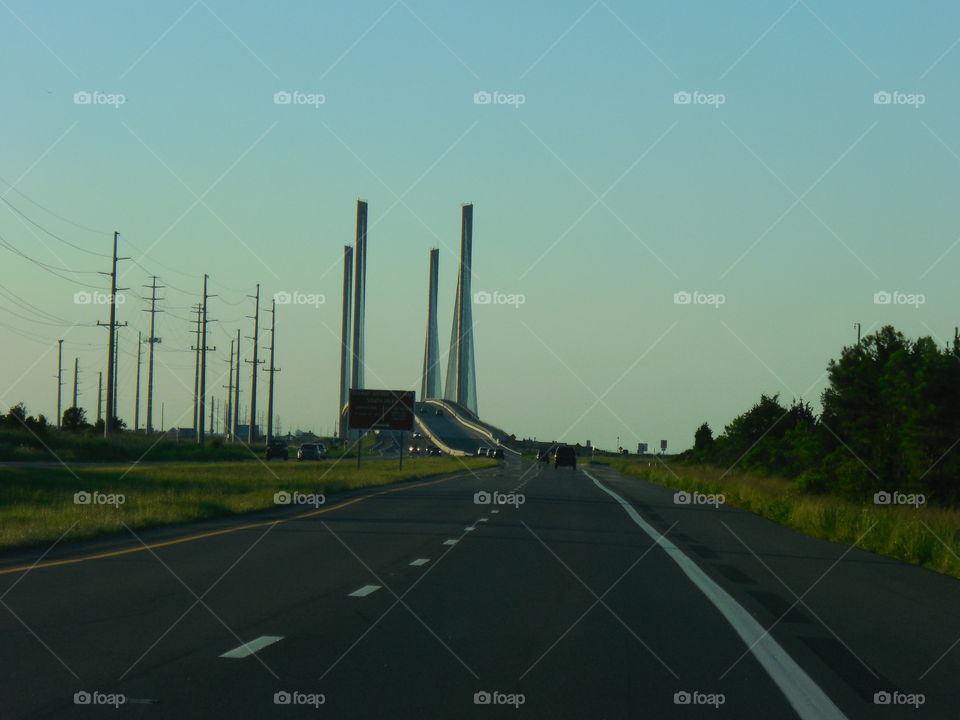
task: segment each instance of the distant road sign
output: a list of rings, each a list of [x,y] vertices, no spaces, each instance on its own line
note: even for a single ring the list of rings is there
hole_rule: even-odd
[[[668,446],[667,440],[661,440],[660,443],[661,452],[665,452],[667,449],[667,444]]]
[[[414,413],[415,393],[410,391],[352,389],[349,392],[349,428],[354,429],[376,429],[410,431],[414,426]]]

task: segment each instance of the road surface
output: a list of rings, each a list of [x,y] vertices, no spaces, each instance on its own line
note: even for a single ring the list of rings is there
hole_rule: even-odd
[[[509,458],[497,468],[327,498],[329,504],[306,518],[290,507],[229,520],[169,528],[0,557],[0,716],[6,718],[612,718],[956,718],[960,624],[957,581],[855,549],[811,539],[745,512],[724,506],[675,504],[672,490],[618,475],[605,467],[582,465],[575,471]],[[874,694],[885,692],[902,702],[923,693],[921,707],[874,705]],[[496,492],[497,504],[477,503]]]

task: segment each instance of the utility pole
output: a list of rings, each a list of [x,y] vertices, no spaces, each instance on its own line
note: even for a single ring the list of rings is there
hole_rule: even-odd
[[[273,428],[274,406],[274,375],[281,370],[275,367],[274,363],[275,357],[275,338],[276,302],[274,298],[270,312],[271,314],[271,325],[270,332],[271,336],[269,369],[266,371],[269,373],[268,396],[267,423],[267,444],[269,445],[274,435]]]
[[[75,356],[74,375],[73,389],[72,402],[72,407],[77,407],[78,399],[78,358]]]
[[[197,315],[196,324],[196,343],[192,348],[195,352],[195,373],[194,394],[193,417],[193,430],[198,433],[199,382],[200,370],[200,336],[201,314],[201,307],[198,303],[194,308]]]
[[[59,430],[62,426],[62,388],[63,384],[62,379],[62,351],[63,339],[58,339],[58,362],[57,385],[57,418],[56,425]]]
[[[139,429],[140,394],[141,364],[141,356],[143,340],[142,339],[142,333],[138,330],[138,342],[137,365],[136,379],[135,400],[134,427],[136,433]]]
[[[150,313],[150,332],[147,341],[149,343],[146,418],[146,433],[150,435],[153,431],[152,415],[153,407],[154,356],[154,344],[162,342],[160,338],[155,337],[155,316],[157,312],[163,312],[156,309],[156,301],[163,298],[157,298],[157,290],[165,287],[156,285],[158,278],[154,275],[151,286],[145,286],[151,288],[151,305],[150,310],[144,310]]]
[[[241,365],[240,358],[240,331],[238,327],[236,341],[236,358],[234,388],[233,412],[232,423],[233,435],[232,442],[238,439],[237,435],[238,431],[239,415],[240,372]]]
[[[857,346],[859,346],[861,342],[861,323],[855,321],[854,326],[856,327],[857,331]]]
[[[248,429],[248,443],[252,445],[255,440],[256,414],[257,367],[259,362],[258,357],[259,306],[260,288],[259,282],[256,286],[255,305],[255,314],[251,317],[254,321],[254,334],[252,338],[253,342],[253,358],[251,362],[252,368],[251,378],[250,423]]]
[[[231,426],[232,413],[233,391],[234,372],[233,367],[235,340],[231,339],[230,354],[229,359],[228,384],[222,387],[228,389],[227,398],[227,404],[226,413],[224,417],[224,434],[226,439],[231,438],[235,432],[235,427]]]
[[[208,295],[207,290],[209,276],[204,274],[203,279],[202,324],[200,355],[201,359],[200,368],[200,386],[199,391],[200,395],[198,416],[199,424],[199,430],[197,434],[197,443],[204,443],[206,406],[206,353],[210,350],[216,351],[216,347],[211,348],[207,346],[207,303],[209,297],[216,297]]]
[[[103,375],[101,370],[98,374],[98,389],[97,412],[97,421],[100,421],[102,418],[102,401],[103,379]]]
[[[115,370],[114,361],[116,329],[119,325],[116,321],[117,274],[116,270],[118,259],[130,259],[117,257],[118,241],[119,233],[114,231],[111,273],[100,273],[109,274],[111,279],[111,293],[109,306],[108,339],[107,376],[107,394],[106,403],[108,410],[104,423],[104,436],[108,437],[113,431],[113,416],[111,411],[114,407],[114,394],[113,390]],[[98,325],[105,325],[98,321]],[[125,321],[122,325],[126,325]]]
[[[115,335],[114,362],[113,389],[113,400],[112,409],[110,414],[114,418],[118,417],[118,396],[119,374],[119,327]]]

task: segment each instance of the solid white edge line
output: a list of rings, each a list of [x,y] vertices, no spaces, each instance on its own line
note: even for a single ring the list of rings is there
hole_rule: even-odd
[[[412,566],[418,567],[422,566],[429,562],[429,558],[418,558],[408,564]]]
[[[658,544],[717,609],[746,644],[750,651],[785,696],[802,720],[820,720],[827,718],[838,720],[847,720],[842,712],[825,693],[760,624],[760,623],[680,549],[665,538],[643,519],[627,501],[605,486],[590,473],[583,470],[593,483],[619,503],[634,522]]]
[[[262,649],[283,639],[281,636],[262,636],[220,655],[221,658],[241,659],[252,655]]]

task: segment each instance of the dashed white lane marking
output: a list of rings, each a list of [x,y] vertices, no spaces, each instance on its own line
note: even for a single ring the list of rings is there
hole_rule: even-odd
[[[284,638],[280,636],[262,636],[220,655],[221,658],[242,659],[254,654],[261,649],[277,642]]]
[[[815,682],[750,614],[681,550],[645,521],[637,512],[630,503],[600,483],[590,472],[584,471],[597,487],[605,492],[621,505],[631,520],[656,542],[679,567],[690,580],[720,612],[748,647],[756,659],[783,693],[802,720],[818,720],[824,718],[835,720],[846,720],[846,717],[830,698]]]
[[[378,585],[366,585],[358,589],[348,595],[350,597],[364,597],[373,593],[382,588]]]
[[[488,522],[488,518],[484,517],[483,517],[479,519],[478,522]]]
[[[448,539],[443,542],[444,545],[455,545],[458,541],[458,539]]]
[[[409,565],[417,567],[424,565],[429,562],[429,558],[419,558],[409,563]]]
[[[468,532],[473,531],[476,529],[475,526],[469,526],[464,528],[464,530]]]

